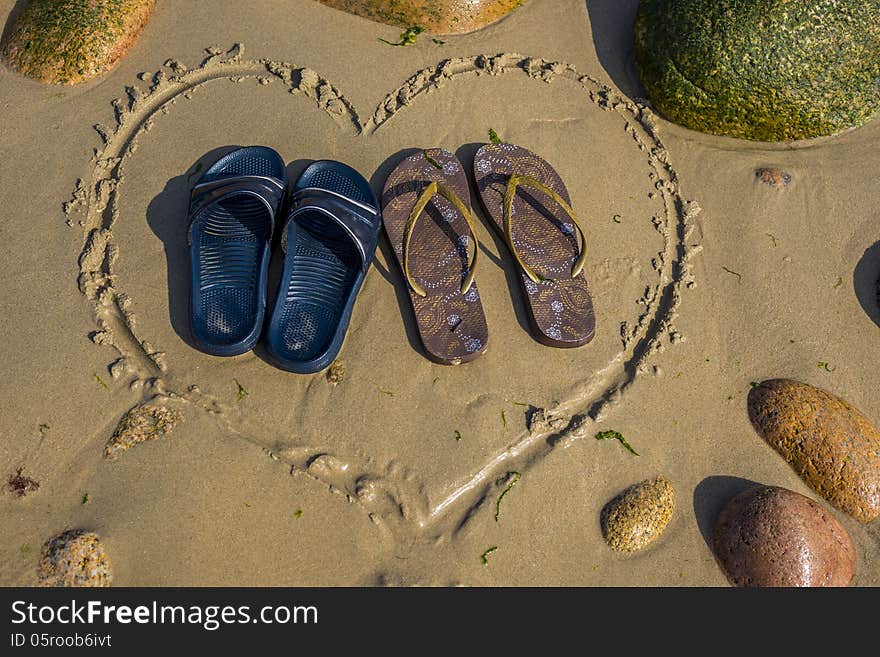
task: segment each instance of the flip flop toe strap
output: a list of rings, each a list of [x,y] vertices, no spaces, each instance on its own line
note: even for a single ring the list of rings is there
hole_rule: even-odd
[[[531,280],[536,283],[546,280],[525,263],[514,242],[512,228],[512,214],[513,204],[518,187],[528,187],[544,193],[560,206],[572,220],[580,240],[579,254],[572,267],[571,275],[573,279],[582,272],[587,256],[585,232],[582,225],[569,204],[559,193],[533,177],[519,174],[514,174],[510,176],[504,196],[503,205],[503,224],[504,232],[509,248],[517,262]]]
[[[433,181],[426,186],[413,207],[405,226],[403,244],[403,268],[406,279],[412,290],[421,297],[426,297],[427,293],[421,285],[411,275],[409,265],[410,245],[417,221],[432,198],[438,194],[450,202],[464,218],[468,226],[473,243],[473,247],[468,262],[468,270],[461,283],[460,290],[462,294],[466,293],[473,283],[477,269],[479,245],[475,230],[475,220],[471,211],[452,188],[440,182]]]

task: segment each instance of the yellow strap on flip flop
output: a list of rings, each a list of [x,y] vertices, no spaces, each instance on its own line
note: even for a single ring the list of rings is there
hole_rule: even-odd
[[[403,268],[406,279],[413,291],[420,296],[426,297],[427,293],[412,277],[409,270],[409,247],[416,223],[426,206],[433,196],[439,194],[448,200],[463,216],[469,228],[473,241],[473,253],[469,259],[468,272],[461,285],[460,290],[463,295],[471,288],[477,268],[479,245],[474,226],[474,218],[471,212],[454,191],[443,183],[431,182],[424,190],[413,207],[405,226],[403,246]]]
[[[524,262],[515,245],[512,232],[512,207],[518,186],[530,187],[544,193],[555,201],[568,215],[572,220],[580,238],[579,255],[572,268],[572,278],[577,277],[583,269],[587,254],[585,232],[583,228],[570,205],[554,190],[532,177],[519,174],[512,174],[509,179],[503,202],[503,226],[508,245],[517,262],[533,282],[540,283],[545,280]]]

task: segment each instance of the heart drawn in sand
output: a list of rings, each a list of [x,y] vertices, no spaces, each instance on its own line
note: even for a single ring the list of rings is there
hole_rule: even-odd
[[[80,180],[64,211],[81,213],[85,240],[79,258],[79,288],[94,307],[97,325],[92,341],[117,350],[109,372],[154,403],[184,404],[216,419],[224,430],[257,445],[296,474],[305,473],[363,506],[376,523],[400,534],[455,532],[488,494],[550,452],[584,436],[624,399],[627,388],[642,374],[652,372],[651,357],[683,338],[674,327],[684,288],[694,285],[691,260],[700,249],[692,237],[699,206],[680,197],[678,182],[650,111],[567,64],[513,54],[452,59],[418,72],[386,96],[369,118],[363,121],[343,93],[313,70],[267,59],[245,60],[241,45],[227,51],[209,50],[207,59],[195,69],[170,60],[158,73],[140,76],[150,89],[127,88],[125,97],[114,101],[115,126],[96,126],[105,144],[95,153],[90,181]],[[405,338],[408,307],[390,303],[402,284],[392,259],[380,255],[362,293],[342,356],[347,362],[346,381],[334,388],[320,375],[300,377],[275,370],[256,356],[222,362],[194,351],[169,329],[167,313],[144,312],[165,298],[145,299],[150,289],[165,289],[163,282],[139,283],[150,271],[128,278],[121,264],[132,247],[124,242],[127,228],[140,230],[143,218],[127,212],[121,196],[130,185],[123,173],[137,162],[136,152],[154,139],[153,126],[201,87],[219,81],[250,81],[286,88],[299,123],[329,130],[328,143],[349,138],[375,165],[405,146],[455,146],[464,142],[423,143],[430,128],[406,123],[405,114],[443,111],[462,102],[441,99],[447,92],[491,93],[494,79],[511,79],[537,102],[547,104],[547,117],[530,118],[522,135],[509,135],[513,142],[541,133],[560,150],[570,147],[573,131],[581,130],[607,164],[583,160],[561,170],[577,204],[594,197],[594,210],[587,218],[594,246],[587,271],[599,313],[598,340],[578,350],[552,350],[535,344],[510,311],[511,295],[504,291],[503,268],[498,268],[481,290],[498,290],[497,301],[489,299],[490,329],[499,334],[491,351],[470,365],[453,368],[431,365]],[[577,167],[601,166],[607,171],[608,189],[578,190]],[[174,221],[186,223],[186,175],[178,181]],[[321,430],[333,412],[352,418],[338,437]],[[394,362],[407,372],[407,380],[383,379],[383,362]],[[225,388],[231,380],[246,381],[250,393],[243,403]],[[614,188],[617,168],[639,181],[637,190]],[[553,144],[526,144],[554,161]],[[431,463],[445,459],[450,478],[432,472]],[[325,115],[320,121],[304,115],[304,100]],[[426,409],[414,389],[424,390],[436,404]],[[452,117],[447,130],[472,135]],[[467,425],[484,427],[479,436],[468,433]],[[498,107],[513,113],[517,109],[501,99]],[[496,252],[507,267],[508,255],[501,247]],[[329,149],[322,157],[347,159]],[[469,168],[467,148],[458,154]],[[543,395],[547,403],[534,403],[532,395]],[[163,181],[176,172],[156,173]]]

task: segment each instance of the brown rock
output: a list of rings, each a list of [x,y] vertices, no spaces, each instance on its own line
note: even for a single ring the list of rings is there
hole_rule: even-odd
[[[766,381],[754,387],[749,393],[748,408],[751,420],[758,433],[787,461],[810,487],[835,507],[863,522],[869,522],[880,514],[880,433],[856,408],[827,392],[793,380],[778,379]]]
[[[474,31],[495,22],[524,3],[524,0],[319,0],[323,4],[379,22],[402,27],[420,26],[430,33],[441,34],[458,34]]]
[[[642,481],[628,488],[606,504],[602,511],[600,518],[603,536],[610,547],[616,551],[635,552],[645,548],[661,534],[668,524],[674,511],[675,499],[674,489],[669,481],[661,476],[654,479]]]
[[[740,493],[730,501],[717,518],[712,539],[712,548],[719,563],[733,585],[747,587],[782,587],[847,586],[855,576],[856,562],[855,547],[848,533],[832,515],[811,499],[784,488],[766,486]]]
[[[76,84],[95,77],[114,68],[138,38],[154,9],[154,0],[30,0],[15,20],[2,47],[3,58],[13,68],[23,74],[39,81],[55,84]]]
[[[783,189],[791,184],[792,176],[787,172],[777,168],[762,167],[755,170],[755,174],[758,181],[778,189]]]

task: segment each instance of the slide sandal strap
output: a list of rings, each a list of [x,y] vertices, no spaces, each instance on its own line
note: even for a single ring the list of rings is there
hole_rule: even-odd
[[[285,184],[281,181],[272,177],[251,175],[225,177],[200,183],[194,186],[191,195],[189,214],[193,219],[203,210],[211,205],[234,195],[243,194],[255,197],[265,205],[269,213],[271,225],[270,232],[274,226],[275,215],[283,199],[285,191]],[[190,224],[190,233],[193,228]]]
[[[544,279],[524,262],[514,243],[512,228],[512,206],[518,187],[528,187],[544,193],[555,201],[566,213],[572,220],[580,238],[579,254],[572,268],[571,277],[575,278],[582,272],[586,259],[586,239],[584,229],[572,208],[561,195],[554,190],[533,177],[519,174],[512,174],[509,179],[503,202],[503,224],[505,237],[509,247],[517,262],[531,280],[536,283],[541,283]]]
[[[460,289],[462,294],[466,293],[470,288],[474,280],[477,269],[479,245],[475,230],[475,220],[471,211],[459,197],[454,190],[440,182],[431,182],[424,190],[413,207],[405,226],[403,245],[403,266],[405,277],[412,290],[421,297],[426,297],[427,293],[413,278],[409,270],[409,260],[410,244],[417,221],[431,198],[438,194],[447,199],[463,216],[468,226],[473,242],[473,249],[469,260],[467,273],[462,282]]]
[[[338,224],[355,244],[361,257],[362,270],[367,270],[378,242],[377,221],[380,215],[379,210],[371,206],[330,190],[318,188],[304,188],[291,195],[291,210],[288,216],[288,222],[304,212],[315,211],[323,213]],[[288,231],[284,230],[281,239],[281,247],[285,253],[287,248]]]

